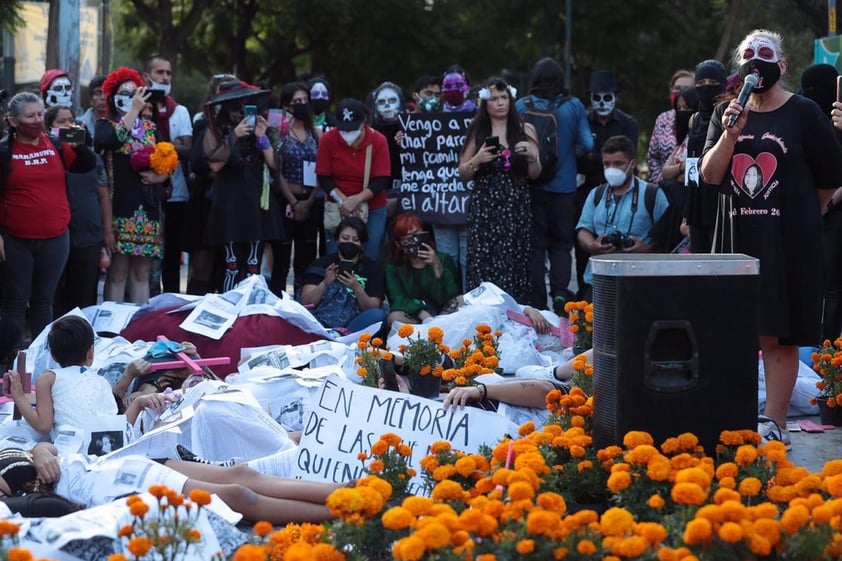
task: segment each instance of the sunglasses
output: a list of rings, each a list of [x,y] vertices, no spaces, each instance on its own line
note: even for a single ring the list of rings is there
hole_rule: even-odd
[[[591,95],[592,102],[610,102],[614,100],[614,94],[610,93],[601,94],[595,93]]]

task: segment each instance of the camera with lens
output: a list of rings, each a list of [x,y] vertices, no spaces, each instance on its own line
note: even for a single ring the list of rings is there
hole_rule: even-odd
[[[614,231],[604,236],[603,243],[613,245],[616,251],[620,251],[623,249],[633,246],[635,242],[631,237],[619,231]]]

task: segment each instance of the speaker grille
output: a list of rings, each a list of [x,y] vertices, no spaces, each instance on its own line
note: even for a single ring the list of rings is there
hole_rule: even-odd
[[[616,443],[618,439],[616,432],[617,422],[617,363],[616,334],[617,312],[616,306],[617,288],[617,278],[594,275],[593,284],[594,324],[593,340],[594,358],[594,445],[599,448]]]

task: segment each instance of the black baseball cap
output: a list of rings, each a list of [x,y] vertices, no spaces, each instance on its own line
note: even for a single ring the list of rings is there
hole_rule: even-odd
[[[341,131],[347,132],[357,130],[365,122],[366,116],[366,109],[363,103],[357,99],[347,98],[340,101],[337,107],[336,112],[337,128]]]

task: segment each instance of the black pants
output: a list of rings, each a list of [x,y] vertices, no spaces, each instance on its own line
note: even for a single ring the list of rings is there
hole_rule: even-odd
[[[70,249],[67,261],[56,291],[54,305],[54,316],[59,317],[76,307],[82,308],[97,304],[97,288],[100,271],[100,263],[102,244],[98,244],[94,246]]]
[[[836,206],[823,216],[823,244],[826,274],[825,283],[822,328],[822,338],[832,341],[839,337],[842,332],[842,206]]]
[[[547,309],[547,294],[545,286],[545,260],[548,255],[550,263],[550,296],[554,297],[563,294],[568,288],[571,275],[571,252],[575,239],[575,226],[574,217],[575,211],[574,194],[552,193],[534,188],[531,192],[532,231],[532,256],[530,262],[530,270],[531,290],[530,305],[538,309]]]
[[[300,288],[300,282],[306,268],[316,259],[318,244],[318,235],[321,223],[320,216],[316,210],[314,204],[311,208],[307,220],[300,222],[287,218],[285,212],[282,220],[286,236],[286,240],[271,242],[273,257],[272,277],[268,287],[277,295],[286,290],[286,283],[291,263],[292,264],[295,280],[295,289]],[[306,195],[298,200],[306,200]]]
[[[163,257],[161,265],[161,275],[164,292],[181,293],[181,257],[184,245],[184,239],[186,219],[187,201],[182,202],[168,202],[163,204],[164,220],[163,236],[164,238]]]

